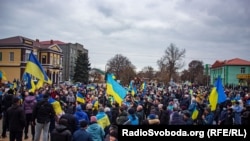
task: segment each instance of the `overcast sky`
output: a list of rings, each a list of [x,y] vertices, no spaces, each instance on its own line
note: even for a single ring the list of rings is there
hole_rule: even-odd
[[[48,40],[59,40],[64,42],[79,43],[89,50],[89,57],[92,68],[98,68],[104,70],[106,62],[117,54],[121,54],[125,56],[140,70],[146,66],[151,66],[157,70],[157,61],[163,56],[166,49],[171,43],[175,44],[179,49],[186,49],[185,62],[187,69],[187,64],[192,60],[200,60],[207,64],[211,64],[218,60],[222,60],[231,59],[237,57],[250,61],[250,0],[0,0],[0,39],[20,35],[31,39]]]

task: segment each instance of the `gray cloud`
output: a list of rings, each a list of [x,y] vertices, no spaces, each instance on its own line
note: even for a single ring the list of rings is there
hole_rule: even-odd
[[[250,40],[250,11],[248,7],[250,3],[248,0],[239,0],[241,1],[229,0],[225,1],[219,0],[202,1],[198,0],[171,0],[167,1],[163,0],[148,0],[136,1],[128,0],[124,1],[106,0],[83,0],[85,1],[75,0],[70,1],[64,0],[45,0],[41,1],[35,0],[31,1],[13,0],[4,0],[0,2],[0,38],[4,38],[12,36],[21,35],[33,39],[48,40],[52,39],[75,43],[76,42],[83,44],[89,51],[91,67],[95,67],[104,69],[107,61],[115,55],[119,53],[129,58],[132,63],[136,66],[138,70],[149,65],[157,69],[156,61],[164,55],[164,50],[172,43],[181,48],[187,49],[185,60],[187,65],[193,59],[201,60],[205,63],[213,63],[218,59],[231,59],[237,57],[249,60]]]

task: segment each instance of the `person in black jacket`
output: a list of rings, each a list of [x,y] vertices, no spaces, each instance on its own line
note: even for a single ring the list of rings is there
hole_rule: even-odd
[[[2,126],[2,138],[6,138],[7,137],[6,134],[7,128],[8,126],[6,120],[6,113],[8,108],[11,107],[13,98],[13,93],[15,92],[11,89],[9,90],[8,91],[8,92],[3,95],[2,100],[2,108],[1,106],[3,115]]]
[[[57,126],[56,124],[55,130],[54,128],[51,134],[51,141],[71,141],[72,137],[72,133],[71,132],[68,128],[68,126],[67,128],[68,123],[67,119],[60,118],[62,119],[59,120],[59,124]]]
[[[10,135],[9,138],[10,141],[22,141],[23,130],[25,126],[25,120],[26,122],[25,115],[23,108],[20,105],[20,99],[18,97],[14,97],[13,100],[13,105],[9,108],[8,109],[6,113],[7,125],[8,123]]]
[[[44,141],[48,141],[49,135],[48,137],[49,133],[50,122],[52,118],[55,118],[55,112],[51,104],[48,102],[49,96],[50,95],[46,94],[43,96],[43,100],[39,101],[34,107],[32,117],[32,122],[34,126],[35,124],[35,136],[34,141],[40,141],[40,136],[43,129],[43,136],[42,140]]]
[[[75,116],[74,117],[73,113],[69,112],[66,112],[65,114],[60,117],[60,119],[66,119],[68,122],[67,126],[70,131],[71,131],[72,135],[73,135],[73,134],[77,129],[77,120]]]

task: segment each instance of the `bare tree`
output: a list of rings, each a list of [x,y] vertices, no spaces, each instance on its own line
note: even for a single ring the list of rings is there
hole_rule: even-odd
[[[185,82],[186,81],[190,81],[190,77],[191,79],[189,70],[185,70],[187,69],[183,70],[181,76],[180,76],[182,81]]]
[[[135,67],[128,58],[120,54],[118,54],[109,60],[106,66],[107,66],[107,72],[113,73],[116,77],[116,79],[121,80],[122,83],[129,83],[128,79],[129,80],[134,78],[136,74],[135,71]]]
[[[195,82],[200,83],[204,83],[204,81],[203,81],[205,76],[204,75],[204,69],[203,62],[198,60],[193,60],[189,63],[188,67],[189,65],[190,79],[193,84]]]
[[[169,82],[172,77],[176,72],[176,71],[184,66],[184,62],[182,62],[182,60],[185,56],[186,50],[184,49],[180,49],[173,44],[171,43],[169,47],[165,50],[165,53],[163,57],[159,60],[157,62],[161,72],[168,74],[168,76],[167,81]]]
[[[142,78],[146,78],[150,80],[151,80],[155,77],[155,73],[154,68],[150,66],[147,66],[143,68],[138,74],[138,76]]]

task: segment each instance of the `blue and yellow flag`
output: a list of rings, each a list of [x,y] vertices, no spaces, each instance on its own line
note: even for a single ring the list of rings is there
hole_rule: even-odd
[[[98,108],[99,104],[98,100],[93,100],[92,102],[93,108],[91,109],[96,110],[98,110],[99,106]]]
[[[36,85],[36,89],[41,89],[39,88],[43,87],[44,82],[42,80],[38,80],[37,84]]]
[[[128,89],[131,93],[133,97],[137,92],[136,86],[134,84],[132,79],[129,85]]]
[[[85,99],[83,95],[79,92],[77,92],[76,97],[76,101],[83,104],[85,103]]]
[[[3,80],[7,81],[6,73],[4,71],[0,70],[0,79]]]
[[[141,86],[141,90],[142,94],[141,96],[144,97],[144,96],[147,92],[147,85],[145,81],[144,81]]]
[[[107,87],[106,92],[107,94],[113,96],[115,101],[120,105],[121,105],[123,100],[124,100],[125,97],[127,92],[125,88],[120,85],[117,81],[115,81],[112,74],[107,74],[107,79],[106,83]]]
[[[29,89],[29,92],[34,92],[36,89],[36,87],[33,80],[32,79],[31,75],[27,73],[25,73],[24,76],[26,83],[26,87],[28,91]]]
[[[198,116],[199,112],[196,108],[195,108],[192,113],[191,118],[194,120],[196,120]]]
[[[89,89],[93,90],[97,87],[93,84],[89,84],[88,86],[87,84],[87,89]]]
[[[97,122],[104,130],[105,128],[110,126],[110,122],[108,116],[104,113],[106,112],[100,112],[96,115],[97,121]]]
[[[50,97],[48,101],[49,101],[49,102],[52,106],[54,110],[56,115],[61,115],[63,112],[60,102],[56,100],[51,97]]]
[[[45,72],[39,61],[37,59],[33,53],[34,52],[31,52],[29,58],[28,63],[27,61],[25,72],[30,74],[35,77],[38,78],[38,79],[50,84],[52,84],[51,80],[49,78]]]
[[[217,81],[216,79],[215,85],[212,90],[209,96],[209,102],[211,107],[211,111],[215,111],[217,106],[217,104],[219,104],[225,101],[226,101],[226,95],[224,91],[224,90],[220,76],[218,76]]]

